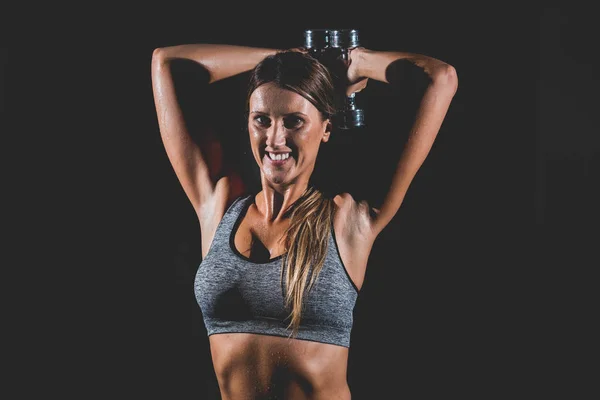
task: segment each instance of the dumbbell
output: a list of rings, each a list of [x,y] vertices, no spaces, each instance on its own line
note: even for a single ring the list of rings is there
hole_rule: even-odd
[[[359,34],[358,30],[352,29],[343,29],[339,30],[329,29],[308,29],[304,31],[304,48],[315,58],[324,64],[328,69],[334,79],[334,83],[339,91],[343,91],[344,95],[344,103],[342,109],[336,114],[337,126],[342,129],[350,129],[364,126],[364,110],[358,107],[357,103],[356,92],[346,96],[345,92],[347,80],[347,71],[349,63],[349,53],[351,49],[359,46]]]

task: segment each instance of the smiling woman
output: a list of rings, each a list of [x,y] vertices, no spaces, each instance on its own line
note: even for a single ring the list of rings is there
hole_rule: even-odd
[[[315,164],[320,144],[328,141],[331,130],[330,118],[335,112],[334,93],[332,83],[327,71],[323,65],[315,62],[306,63],[307,56],[299,52],[287,52],[266,58],[251,76],[248,94],[249,118],[248,126],[250,134],[252,150],[263,176],[275,185],[283,185],[286,181],[302,180],[302,186],[307,185]],[[297,69],[304,64],[311,68]]]
[[[310,102],[300,95],[286,89],[281,89],[276,83],[266,83],[254,90],[250,99],[250,112],[249,129],[253,153],[265,179],[269,180],[273,185],[285,185],[287,181],[298,179],[302,176],[306,179],[310,177],[316,158],[320,143],[328,141],[329,133],[327,126],[328,122]]]
[[[152,81],[161,136],[169,159],[198,217],[201,231],[202,261],[195,276],[194,291],[207,329],[212,357],[222,399],[351,399],[346,376],[354,307],[365,275],[368,258],[374,241],[398,210],[410,183],[429,152],[457,87],[457,78],[453,67],[434,58],[409,53],[372,51],[362,48],[351,49],[347,71],[347,93],[361,89],[369,78],[387,82],[386,69],[393,62],[404,59],[423,69],[431,79],[382,207],[378,210],[363,202],[357,202],[350,193],[325,194],[310,184],[321,145],[329,141],[332,131],[332,117],[338,109],[338,95],[327,67],[301,49],[282,50],[223,45],[197,44],[155,49],[152,62]],[[247,71],[251,72],[247,99],[248,131],[252,153],[260,171],[261,189],[250,194],[241,182],[239,173],[230,169],[212,170],[217,163],[207,163],[205,152],[191,139],[176,98],[169,66],[173,59],[191,59],[208,72],[209,84]]]

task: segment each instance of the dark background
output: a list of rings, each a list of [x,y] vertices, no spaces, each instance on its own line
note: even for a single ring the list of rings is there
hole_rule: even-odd
[[[97,4],[84,9],[54,6],[36,10],[35,40],[19,34],[20,46],[3,46],[3,105],[29,156],[44,161],[40,168],[26,171],[44,190],[22,198],[36,229],[14,231],[25,245],[20,254],[25,265],[33,254],[45,259],[44,267],[26,269],[27,281],[51,292],[32,307],[42,313],[26,336],[40,362],[19,361],[47,383],[46,390],[80,398],[218,399],[203,320],[193,294],[193,278],[200,259],[200,233],[196,217],[168,162],[159,135],[149,76],[153,48],[183,43],[210,42],[282,48],[300,46],[304,28],[358,28],[365,48],[426,53],[454,65],[460,85],[431,153],[416,176],[396,217],[376,241],[355,311],[348,376],[354,399],[538,398],[549,393],[575,399],[591,372],[578,367],[589,356],[584,344],[596,314],[587,314],[593,291],[588,290],[596,260],[600,139],[596,124],[598,83],[597,26],[593,13],[573,5],[534,7],[396,5],[399,9],[299,3],[284,9],[252,3],[248,9],[167,4],[150,7],[110,7]],[[362,93],[368,128],[340,134],[330,142],[321,173],[359,197],[378,202],[387,187],[414,105],[415,86],[399,92],[372,81]],[[191,67],[182,65],[176,75],[192,126],[195,107],[209,107],[214,124],[226,128],[228,145],[248,171],[237,111],[242,78],[217,85],[223,94],[204,104],[194,97],[198,77]],[[32,250],[30,238],[40,239],[41,245]],[[18,180],[20,192],[31,188]],[[68,368],[55,368],[60,359]]]

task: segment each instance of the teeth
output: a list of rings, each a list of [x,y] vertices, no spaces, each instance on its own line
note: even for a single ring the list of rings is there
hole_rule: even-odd
[[[289,158],[289,153],[282,154],[278,154],[268,153],[269,157],[273,160],[284,160],[288,158]]]

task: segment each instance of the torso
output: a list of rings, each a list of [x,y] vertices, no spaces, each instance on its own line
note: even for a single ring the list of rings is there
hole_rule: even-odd
[[[347,378],[348,348],[330,344],[272,336],[243,333],[210,335],[209,340],[213,363],[223,400],[243,398],[260,399],[351,399]],[[368,233],[368,206],[354,202],[349,194],[335,197],[336,209],[333,225],[336,239],[342,260],[354,284],[360,289],[365,275],[367,261],[374,239]],[[244,256],[251,257],[252,251],[270,252],[270,258],[275,258],[284,253],[282,234],[288,226],[284,223],[267,228],[262,223],[253,203],[241,221],[234,238],[235,247]],[[208,227],[210,238],[204,233],[203,246],[203,256],[210,246],[214,232],[227,207],[228,201],[223,196],[215,201],[224,212],[214,213],[212,221],[201,219],[201,228]]]
[[[246,399],[296,399],[329,400],[334,399],[347,400],[351,398],[347,380],[348,349],[346,347],[309,341],[289,339],[282,337],[241,333],[210,335],[209,340],[213,364],[223,400]]]

